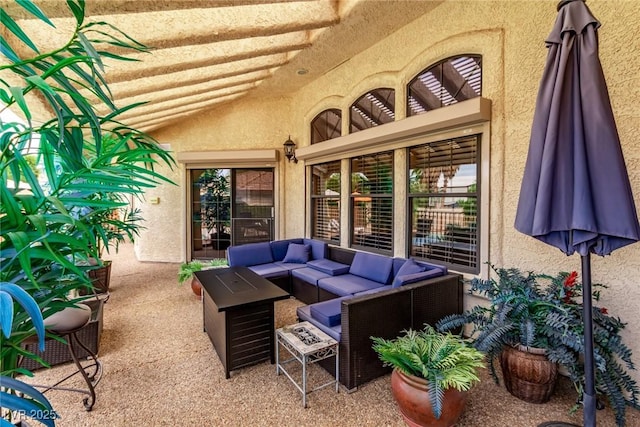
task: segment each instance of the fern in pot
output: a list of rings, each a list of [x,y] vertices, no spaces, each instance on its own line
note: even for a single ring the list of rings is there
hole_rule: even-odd
[[[542,403],[548,401],[553,392],[559,365],[565,366],[578,394],[577,401],[580,402],[584,386],[584,323],[582,319],[582,286],[579,282],[577,273],[561,272],[554,276],[529,272],[523,272],[515,268],[498,268],[491,266],[498,279],[483,280],[477,279],[472,280],[470,293],[486,297],[489,304],[476,306],[461,314],[448,316],[440,320],[435,327],[442,331],[456,329],[468,324],[472,326],[473,346],[487,354],[491,375],[498,381],[494,361],[499,360],[505,385],[510,394],[532,403]],[[607,287],[601,284],[593,284],[593,328],[596,369],[596,386],[598,393],[608,401],[615,413],[617,426],[625,426],[625,413],[627,404],[637,404],[640,390],[627,371],[635,369],[631,351],[622,339],[621,334],[625,326],[621,319],[611,316],[606,308],[598,306],[601,290]],[[517,375],[520,370],[512,366],[522,356],[530,368],[524,383]],[[519,388],[517,384],[527,384],[526,388]]]
[[[439,426],[449,426],[456,423],[463,411],[466,401],[466,392],[480,380],[477,374],[478,369],[484,367],[484,355],[476,349],[466,340],[450,333],[441,333],[426,324],[422,331],[406,330],[403,335],[389,341],[378,337],[372,337],[374,350],[385,365],[392,367],[391,386],[394,397],[400,408],[401,413],[408,425]]]
[[[191,287],[195,295],[201,298],[202,287],[200,283],[193,274],[204,269],[228,267],[228,263],[226,259],[222,258],[215,258],[209,261],[199,260],[194,260],[181,264],[178,271],[178,282],[181,284],[191,279]]]
[[[442,331],[460,328],[467,324],[473,325],[471,333],[475,347],[487,355],[491,374],[497,383],[498,377],[494,362],[499,359],[503,378],[507,390],[516,397],[531,403],[543,403],[549,400],[554,390],[558,373],[557,364],[547,358],[547,351],[560,343],[556,338],[546,333],[547,318],[553,313],[558,312],[559,308],[540,283],[540,278],[544,276],[530,272],[525,273],[515,268],[498,268],[491,266],[499,280],[492,279],[487,280],[475,279],[471,282],[470,294],[483,296],[489,300],[489,305],[478,305],[460,314],[448,316],[440,320],[435,327]]]

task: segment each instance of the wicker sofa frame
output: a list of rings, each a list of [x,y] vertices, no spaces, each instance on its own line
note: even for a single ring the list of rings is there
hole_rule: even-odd
[[[340,382],[350,391],[365,383],[390,372],[390,368],[384,366],[372,348],[372,335],[388,339],[396,338],[405,329],[422,329],[426,323],[432,325],[446,315],[462,312],[463,290],[461,276],[456,274],[446,275],[409,285],[343,300],[341,304],[341,310],[340,371]],[[322,365],[332,373],[330,361]]]
[[[433,325],[445,315],[463,313],[463,284],[461,275],[450,273],[446,275],[395,288],[387,289],[365,295],[344,299],[341,303],[341,334],[339,354],[340,381],[348,391],[354,391],[361,385],[391,372],[391,368],[383,366],[377,354],[372,348],[372,336],[394,339],[405,329],[421,329],[427,324]],[[302,281],[296,277],[292,277],[292,286],[293,296],[302,301],[301,296],[316,301],[325,301],[337,296]],[[351,264],[356,252],[350,249],[329,246],[326,258],[345,264]],[[318,362],[330,373],[335,372],[335,357]],[[318,292],[317,296],[313,295],[314,290]]]

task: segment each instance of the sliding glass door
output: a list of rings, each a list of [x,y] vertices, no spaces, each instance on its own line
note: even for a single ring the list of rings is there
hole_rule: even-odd
[[[274,176],[273,169],[233,169],[232,173],[233,193],[232,225],[233,233],[232,244],[237,245],[248,243],[273,240],[274,230]]]
[[[189,175],[191,187],[190,209],[191,221],[191,259],[199,259],[225,258],[225,249],[230,245],[273,240],[274,230],[274,169],[228,169],[210,168],[208,169],[191,169]]]

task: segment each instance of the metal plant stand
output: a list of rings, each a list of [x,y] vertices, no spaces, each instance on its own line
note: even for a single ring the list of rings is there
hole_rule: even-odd
[[[95,403],[96,399],[95,388],[101,379],[102,375],[102,365],[94,352],[90,349],[77,337],[76,333],[86,326],[86,324],[78,328],[66,331],[55,331],[54,333],[65,339],[72,359],[76,366],[77,370],[68,375],[54,384],[49,386],[41,385],[33,385],[33,387],[40,388],[44,394],[50,390],[57,390],[77,392],[88,396],[83,399],[83,404],[86,411],[91,411]],[[74,388],[59,386],[77,374],[82,376],[87,386],[87,389]],[[78,357],[74,348],[74,343],[88,353],[87,357],[88,363],[82,364]]]

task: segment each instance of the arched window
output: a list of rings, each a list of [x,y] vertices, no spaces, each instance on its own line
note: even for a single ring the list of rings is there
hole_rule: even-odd
[[[341,110],[337,109],[327,109],[318,114],[311,122],[311,144],[313,144],[335,138],[341,136],[341,121],[342,117]]]
[[[413,116],[469,99],[481,96],[482,72],[482,58],[478,55],[461,55],[446,59],[428,67],[416,76],[408,85],[407,116]]]
[[[370,91],[364,94],[353,103],[350,108],[350,133],[352,133],[369,128],[394,121],[395,117],[395,90],[388,88],[379,88]]]

